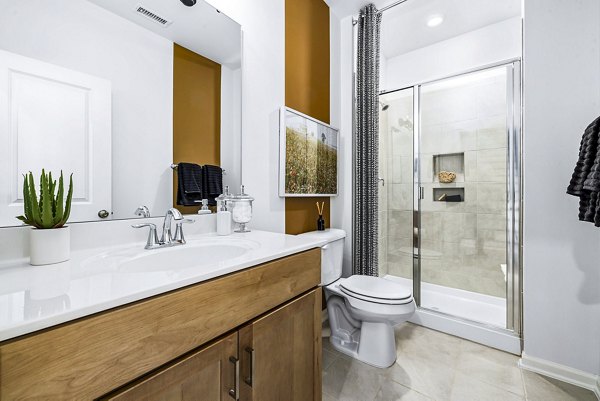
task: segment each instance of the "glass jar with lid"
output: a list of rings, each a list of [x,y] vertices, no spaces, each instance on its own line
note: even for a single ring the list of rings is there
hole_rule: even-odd
[[[250,232],[251,230],[246,227],[246,224],[250,222],[252,217],[252,203],[254,198],[245,193],[244,186],[243,184],[241,187],[241,193],[230,197],[228,202],[231,206],[232,218],[234,222],[239,224],[239,228],[233,231],[237,232]]]

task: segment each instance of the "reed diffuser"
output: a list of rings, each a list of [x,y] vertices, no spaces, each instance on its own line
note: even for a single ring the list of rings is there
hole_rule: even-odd
[[[317,231],[321,231],[325,230],[325,221],[323,218],[324,202],[322,202],[319,206],[319,202],[316,202],[316,205],[319,216],[317,222]]]

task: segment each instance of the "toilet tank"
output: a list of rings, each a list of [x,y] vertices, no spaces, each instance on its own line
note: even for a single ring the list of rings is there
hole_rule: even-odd
[[[344,244],[344,239],[346,235],[345,231],[338,229],[329,229],[322,231],[316,231],[300,234],[298,236],[308,236],[319,241],[326,241],[327,243],[321,247],[321,284],[322,286],[330,284],[340,278],[342,274],[342,268]]]

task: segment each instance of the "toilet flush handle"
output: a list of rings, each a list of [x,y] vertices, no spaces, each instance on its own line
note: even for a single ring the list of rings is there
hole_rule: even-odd
[[[321,249],[325,250],[329,248],[330,247],[328,243],[327,245],[322,246]]]

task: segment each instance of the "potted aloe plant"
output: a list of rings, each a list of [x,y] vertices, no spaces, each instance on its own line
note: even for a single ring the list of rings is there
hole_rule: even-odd
[[[24,198],[24,215],[16,217],[26,224],[32,226],[30,233],[30,265],[44,265],[62,262],[70,259],[70,232],[69,227],[65,226],[70,214],[73,189],[73,182],[71,173],[68,192],[65,196],[62,170],[57,184],[52,178],[51,172],[47,173],[42,169],[39,186],[39,199],[36,190],[32,172],[24,176],[23,192]]]

